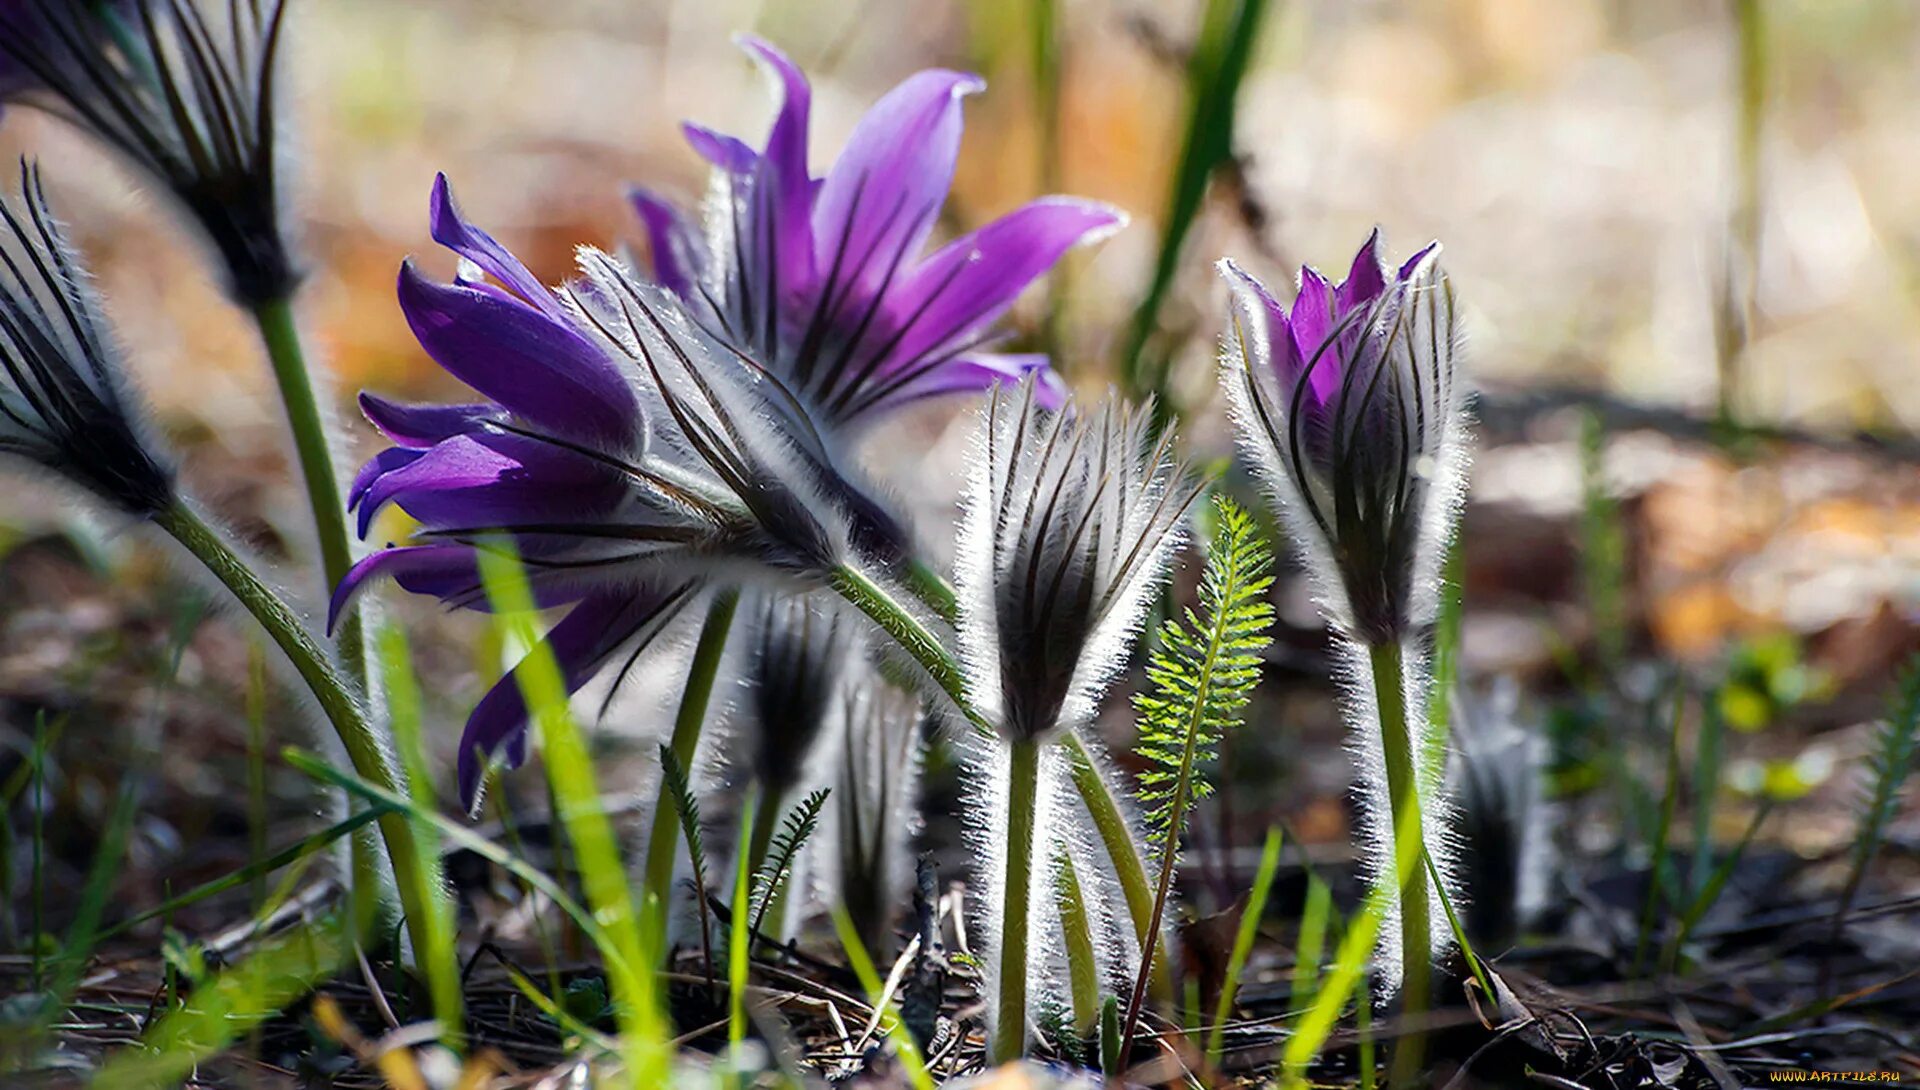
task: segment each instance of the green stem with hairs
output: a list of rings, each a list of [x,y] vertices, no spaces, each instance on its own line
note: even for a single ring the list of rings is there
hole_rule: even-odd
[[[1134,832],[1113,792],[1100,773],[1085,743],[1073,730],[1062,733],[1059,743],[1067,749],[1071,779],[1097,828],[1123,892],[1142,952],[1147,949],[1147,937],[1153,934],[1153,893]],[[981,729],[991,730],[967,700],[959,666],[938,638],[882,588],[857,571],[842,566],[832,577],[833,588],[896,640],[955,703],[964,717]],[[911,585],[922,602],[950,623],[957,619],[957,598],[951,588],[926,566],[915,564],[920,576]],[[1155,935],[1151,994],[1160,1001],[1171,999],[1172,987],[1164,938]],[[937,588],[928,594],[922,584]]]
[[[1010,743],[1010,787],[1006,825],[1006,866],[1003,889],[995,1030],[991,1053],[994,1063],[1008,1063],[1021,1057],[1025,1046],[1028,918],[1040,752],[1042,743],[1030,738]]]
[[[1142,954],[1148,949],[1148,936],[1153,935],[1153,967],[1149,982],[1151,995],[1160,1002],[1170,1001],[1173,993],[1168,954],[1163,935],[1156,934],[1153,923],[1154,895],[1133,828],[1127,820],[1111,788],[1095,764],[1091,752],[1077,732],[1066,732],[1059,743],[1067,750],[1070,778],[1090,815],[1105,848],[1122,891]]]
[[[1406,711],[1403,656],[1399,643],[1385,642],[1369,646],[1370,662],[1396,843],[1392,846],[1396,860],[1404,852],[1396,837],[1412,836],[1418,844],[1409,856],[1417,862],[1425,853],[1414,744]],[[1394,1044],[1388,1082],[1395,1088],[1414,1086],[1424,1062],[1425,1034],[1422,1024],[1430,1002],[1432,968],[1429,895],[1426,869],[1417,865],[1403,879],[1400,891],[1400,937],[1403,974],[1401,1012],[1409,1030]]]
[[[180,500],[154,515],[154,522],[181,543],[232,593],[287,657],[339,737],[357,775],[385,791],[399,793],[393,769],[348,680],[341,675],[323,645],[290,609],[201,517]],[[379,823],[416,956],[428,952],[426,907],[419,902],[418,892],[429,887],[418,879],[424,874],[412,829],[404,815],[388,814]],[[383,868],[376,846],[360,835],[353,840],[353,892],[358,910],[372,909],[383,887]]]
[[[733,587],[719,590],[711,601],[694,655],[668,747],[683,770],[691,768],[732,623],[738,607],[739,591]],[[664,788],[656,802],[650,831],[645,867],[645,893],[658,898],[663,907],[669,902],[676,852],[676,843],[681,831],[679,814]],[[663,929],[669,913],[662,911],[649,921]],[[664,944],[656,941],[655,949],[664,949]]]
[[[251,309],[268,354],[282,403],[285,409],[316,531],[328,593],[341,583],[353,563],[346,518],[326,430],[300,340],[291,299],[276,299],[257,304]],[[356,679],[365,680],[365,663],[362,630],[357,611],[350,611],[340,620],[336,639],[343,662]]]

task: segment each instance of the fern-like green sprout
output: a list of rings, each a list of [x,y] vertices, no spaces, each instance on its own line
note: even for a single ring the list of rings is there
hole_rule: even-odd
[[[702,819],[697,799],[692,792],[685,769],[669,745],[663,743],[659,747],[664,789],[681,826],[692,874],[691,881],[699,915],[703,958],[709,983],[713,978],[710,908],[708,902],[707,862],[703,838]]]
[[[1862,806],[1854,845],[1851,869],[1833,916],[1830,945],[1836,943],[1864,878],[1896,810],[1904,782],[1914,767],[1916,751],[1920,746],[1920,654],[1907,662],[1897,684],[1888,718],[1877,733],[1868,761],[1871,778]]]
[[[1159,934],[1171,890],[1181,835],[1193,805],[1212,794],[1211,770],[1222,733],[1237,723],[1258,680],[1274,611],[1266,595],[1272,583],[1272,554],[1250,515],[1224,495],[1214,496],[1216,522],[1199,591],[1199,607],[1163,623],[1147,672],[1150,688],[1134,698],[1141,728],[1136,751],[1149,765],[1141,777],[1140,801],[1146,813],[1149,842],[1158,848],[1160,866],[1149,935]],[[1125,1020],[1121,1057],[1129,1055],[1154,956],[1153,945],[1145,944]]]
[[[822,810],[831,792],[829,788],[821,788],[811,793],[785,815],[780,831],[773,837],[764,862],[754,878],[754,890],[751,899],[751,916],[750,935],[759,935],[770,909],[780,898],[785,884],[801,851],[817,829]]]

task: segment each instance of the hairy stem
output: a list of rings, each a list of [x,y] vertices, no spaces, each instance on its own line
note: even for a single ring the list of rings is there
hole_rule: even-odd
[[[860,610],[899,645],[921,668],[967,719],[979,725],[984,725],[967,698],[960,668],[951,651],[922,621],[911,613],[885,588],[852,567],[841,565],[831,572],[830,585],[842,598]]]
[[[180,501],[154,515],[154,522],[174,537],[216,577],[254,618],[290,661],[342,742],[357,775],[385,791],[399,792],[394,772],[347,679],[343,678],[320,642],[290,609],[201,517]],[[432,948],[426,942],[427,911],[417,894],[428,887],[418,879],[423,873],[412,829],[404,815],[387,814],[378,823],[385,842],[406,923],[418,957]],[[385,887],[377,847],[358,835],[353,842],[353,890],[357,906],[372,906]]]
[[[1023,1055],[1025,1042],[1029,894],[1041,743],[1031,739],[1014,741],[1010,746],[1010,786],[1006,826],[1006,856],[1000,934],[1001,951],[998,969],[998,990],[992,1056],[994,1063],[1009,1063]]]
[[[1150,979],[1151,993],[1156,1000],[1168,1001],[1173,993],[1164,938],[1152,924],[1154,898],[1133,827],[1121,811],[1120,804],[1094,762],[1092,754],[1078,734],[1068,730],[1059,743],[1068,751],[1070,778],[1089,813],[1113,867],[1135,929],[1136,939],[1143,954],[1149,947],[1148,936],[1153,936],[1153,967]]]
[[[252,312],[270,359],[278,391],[288,419],[317,536],[328,592],[337,587],[352,565],[345,509],[341,498],[326,429],[304,355],[290,298],[257,303]],[[365,680],[363,636],[357,609],[342,617],[336,638],[343,663],[356,678]]]
[[[1403,654],[1399,643],[1388,642],[1371,645],[1369,652],[1395,838],[1394,858],[1401,856],[1400,836],[1412,836],[1418,843],[1410,857],[1418,861],[1425,851],[1416,772],[1415,747],[1405,706]],[[1425,1036],[1421,1023],[1428,1008],[1431,986],[1431,948],[1429,894],[1425,868],[1416,865],[1403,879],[1400,890],[1400,936],[1403,973],[1401,1013],[1410,1030],[1394,1045],[1389,1084],[1396,1088],[1413,1086],[1424,1062]]]
[[[717,592],[709,607],[694,655],[669,743],[671,753],[682,769],[691,769],[722,657],[739,601],[738,589],[728,588]],[[677,840],[681,832],[679,814],[665,789],[656,802],[650,831],[644,872],[646,893],[658,898],[663,908],[670,900]],[[668,914],[663,910],[649,922],[664,928]]]

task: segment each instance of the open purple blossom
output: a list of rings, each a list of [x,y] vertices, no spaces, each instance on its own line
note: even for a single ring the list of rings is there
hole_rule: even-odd
[[[412,542],[378,551],[357,564],[335,592],[333,615],[375,576],[391,576],[409,591],[436,596],[454,608],[485,605],[474,552],[510,537],[541,605],[574,607],[548,636],[571,690],[618,660],[623,674],[649,639],[713,576],[772,578],[788,589],[818,586],[840,565],[885,565],[901,552],[901,530],[793,414],[794,397],[760,367],[721,345],[687,317],[679,301],[596,250],[581,251],[582,280],[552,293],[489,234],[461,218],[443,176],[432,191],[432,237],[486,275],[437,284],[406,262],[399,276],[400,307],[429,356],[488,400],[465,405],[405,406],[363,393],[365,415],[395,444],[369,461],[349,490],[363,537],[381,508],[396,504],[420,523]],[[526,709],[510,676],[485,697],[469,720],[460,750],[462,797],[475,801],[486,756],[524,758]]]
[[[121,384],[119,355],[89,280],[48,207],[37,169],[23,163],[20,208],[0,197],[0,454],[18,457],[63,476],[121,510],[144,519],[169,506],[175,499],[173,471],[144,441],[144,425],[136,417]]]
[[[167,187],[212,242],[227,269],[230,290],[238,301],[251,305],[286,298],[299,278],[282,220],[274,115],[277,59],[287,0],[0,0],[0,99],[31,98],[76,121]]]
[[[690,143],[715,169],[705,242],[673,203],[639,187],[631,195],[649,238],[655,279],[684,299],[702,324],[778,373],[834,426],[860,422],[903,402],[951,392],[976,391],[1038,373],[1043,403],[1057,406],[1063,390],[1042,355],[989,352],[997,321],[1025,289],[1076,245],[1101,237],[1124,224],[1124,215],[1102,203],[1063,197],[1042,197],[928,254],[923,253],[953,180],[962,131],[961,99],[985,88],[978,76],[939,69],[917,72],[884,97],[864,116],[824,178],[811,175],[807,159],[811,89],[802,71],[772,45],[747,37],[742,44],[773,77],[783,93],[782,106],[761,149],[695,124],[683,126]]]
[[[1440,565],[1461,501],[1467,416],[1466,394],[1455,380],[1456,317],[1453,291],[1434,242],[1396,269],[1382,261],[1377,230],[1356,255],[1346,280],[1335,286],[1313,268],[1303,269],[1293,308],[1282,306],[1259,282],[1228,260],[1219,265],[1234,295],[1224,357],[1226,385],[1242,444],[1276,497],[1294,539],[1309,563],[1323,609],[1344,632],[1371,644],[1396,639],[1431,620]]]

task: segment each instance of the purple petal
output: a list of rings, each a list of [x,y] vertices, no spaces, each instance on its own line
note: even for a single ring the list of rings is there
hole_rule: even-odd
[[[1290,314],[1290,322],[1297,355],[1308,374],[1308,381],[1315,396],[1322,404],[1328,401],[1337,393],[1341,374],[1339,353],[1334,347],[1322,352],[1334,322],[1334,292],[1327,280],[1315,269],[1308,267],[1302,270],[1300,289]]]
[[[809,291],[814,282],[812,230],[809,218],[816,197],[808,165],[811,89],[802,71],[778,49],[758,37],[742,36],[736,40],[781,86],[783,101],[754,172],[752,190],[754,202],[750,238],[753,251],[750,268],[741,271],[753,283],[769,283],[769,270],[785,291]]]
[[[1221,260],[1217,266],[1232,292],[1237,319],[1234,327],[1229,330],[1229,336],[1246,336],[1252,341],[1243,347],[1249,367],[1262,366],[1272,370],[1284,389],[1291,391],[1298,380],[1303,364],[1291,334],[1289,317],[1285,309],[1259,280],[1230,260]],[[1316,395],[1314,404],[1321,403]]]
[[[1380,230],[1376,227],[1356,255],[1348,275],[1336,291],[1336,312],[1340,317],[1370,303],[1381,294],[1386,285],[1386,267],[1379,253]]]
[[[683,134],[697,154],[719,169],[738,175],[749,174],[760,156],[748,145],[739,139],[691,122],[683,122],[681,127]]]
[[[920,251],[951,186],[962,133],[961,98],[986,86],[978,76],[945,70],[927,70],[911,76],[873,106],[859,122],[825,181],[812,212],[816,267],[824,271],[840,266],[840,280],[858,285],[860,299],[869,296],[895,267],[905,268]]]
[[[478,589],[480,584],[476,563],[471,548],[462,545],[439,544],[433,545],[391,547],[366,556],[353,565],[335,590],[330,600],[327,627],[330,634],[351,601],[374,580],[381,577],[392,577],[407,591],[443,599],[455,598]]]
[[[629,189],[629,199],[641,219],[648,237],[650,256],[656,282],[683,299],[690,296],[699,271],[700,253],[694,229],[674,204],[643,188],[635,186]]]
[[[975,333],[1002,315],[1028,285],[1047,271],[1074,245],[1124,224],[1125,215],[1102,203],[1052,196],[1035,201],[937,250],[888,299],[887,307],[905,334],[894,344],[877,373],[897,372]]]
[[[446,440],[412,460],[371,480],[359,499],[360,534],[364,537],[375,513],[387,503],[396,502],[412,516],[433,529],[503,527],[533,523],[574,522],[612,508],[623,492],[619,477],[599,463],[563,449],[514,435],[461,436]]]
[[[1049,358],[1043,353],[970,353],[951,359],[868,407],[866,411],[876,411],[919,399],[950,394],[983,392],[999,385],[1013,387],[1030,375],[1035,376],[1035,399],[1041,407],[1054,411],[1065,403],[1067,390],[1059,375],[1049,367]]]
[[[548,632],[545,642],[558,662],[569,695],[584,685],[636,634],[665,619],[685,601],[685,585],[644,586],[605,591],[586,597]],[[516,667],[484,696],[471,714],[462,735],[458,760],[459,788],[463,802],[470,810],[477,804],[486,758],[503,757],[510,768],[523,762],[526,752],[527,710]]]
[[[398,286],[399,302],[419,343],[446,370],[513,412],[560,435],[619,445],[632,441],[638,422],[638,402],[615,363],[569,324],[552,319],[534,308],[463,287],[436,284],[421,275],[409,261],[402,266]]]
[[[425,452],[419,449],[400,447],[392,447],[380,451],[359,470],[351,484],[347,499],[347,507],[349,512],[358,506],[368,490],[378,480],[409,465],[424,456]],[[367,520],[363,519],[360,537],[365,538]]]
[[[1419,267],[1432,255],[1437,255],[1441,248],[1440,242],[1436,240],[1431,242],[1408,259],[1398,270],[1398,279],[1405,281],[1412,279]]]
[[[403,404],[363,391],[358,399],[364,416],[390,440],[403,447],[424,449],[452,436],[478,430],[486,421],[505,420],[505,415],[499,406],[490,403],[445,405],[433,404]]]
[[[558,321],[565,321],[565,313],[547,289],[521,262],[484,230],[472,225],[462,217],[452,196],[446,175],[437,174],[430,202],[430,234],[435,241],[471,261],[510,289],[525,301]]]

